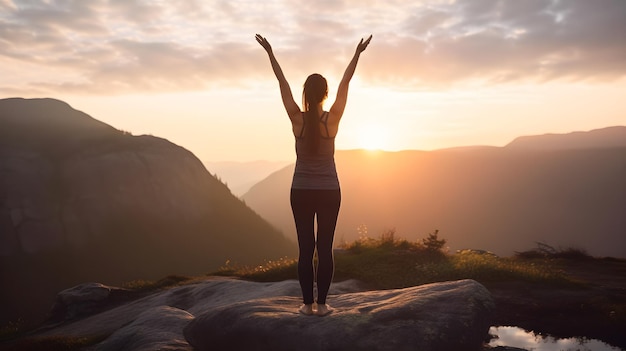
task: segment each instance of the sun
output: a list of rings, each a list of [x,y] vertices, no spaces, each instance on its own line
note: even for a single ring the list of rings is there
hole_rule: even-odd
[[[389,137],[387,129],[378,125],[370,124],[362,126],[358,133],[358,141],[359,147],[368,150],[384,150],[389,148]]]

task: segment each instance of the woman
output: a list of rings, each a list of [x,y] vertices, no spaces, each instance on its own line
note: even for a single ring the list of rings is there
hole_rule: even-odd
[[[303,297],[303,304],[299,310],[302,314],[325,316],[333,310],[325,303],[334,272],[334,262],[332,250],[335,228],[341,200],[340,188],[334,161],[334,141],[347,100],[349,83],[355,71],[360,54],[366,49],[372,39],[372,35],[366,40],[361,39],[339,85],[335,101],[329,111],[323,111],[323,105],[328,93],[326,78],[318,74],[311,74],[304,83],[302,111],[293,98],[290,87],[274,55],[270,43],[258,33],[255,39],[266,51],[279,84],[282,100],[292,124],[292,130],[296,140],[296,148],[297,160],[291,188],[291,205],[297,232],[299,249],[298,275]],[[313,295],[315,275],[317,276],[317,303],[315,309]],[[317,247],[318,266],[315,274],[313,263],[314,252]],[[317,216],[317,241],[314,230],[314,221]]]

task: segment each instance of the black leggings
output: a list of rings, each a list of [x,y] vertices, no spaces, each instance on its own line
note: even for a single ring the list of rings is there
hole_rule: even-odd
[[[313,290],[315,275],[313,263],[314,251],[317,246],[318,257],[317,278],[318,304],[324,304],[328,293],[334,272],[334,261],[332,249],[335,229],[341,201],[341,193],[339,189],[332,190],[292,189],[290,200],[297,232],[299,248],[298,275],[303,297],[303,303],[308,304],[314,303]],[[317,241],[314,230],[314,221],[317,214]]]

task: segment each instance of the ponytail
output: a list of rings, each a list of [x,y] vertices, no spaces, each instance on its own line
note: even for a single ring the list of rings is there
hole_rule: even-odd
[[[305,150],[310,154],[316,154],[319,148],[321,135],[319,125],[320,116],[318,114],[316,107],[326,99],[327,95],[327,83],[325,78],[318,74],[311,74],[305,82],[303,92],[304,128],[304,140]]]

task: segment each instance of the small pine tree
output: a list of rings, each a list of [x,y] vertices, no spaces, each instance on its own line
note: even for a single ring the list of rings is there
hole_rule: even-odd
[[[395,228],[393,229],[389,229],[384,231],[381,235],[381,241],[384,243],[394,243],[395,241]]]
[[[433,231],[435,232],[429,233],[428,238],[422,239],[422,243],[427,250],[432,251],[441,251],[447,241],[444,239],[439,239],[438,236],[438,230]]]

